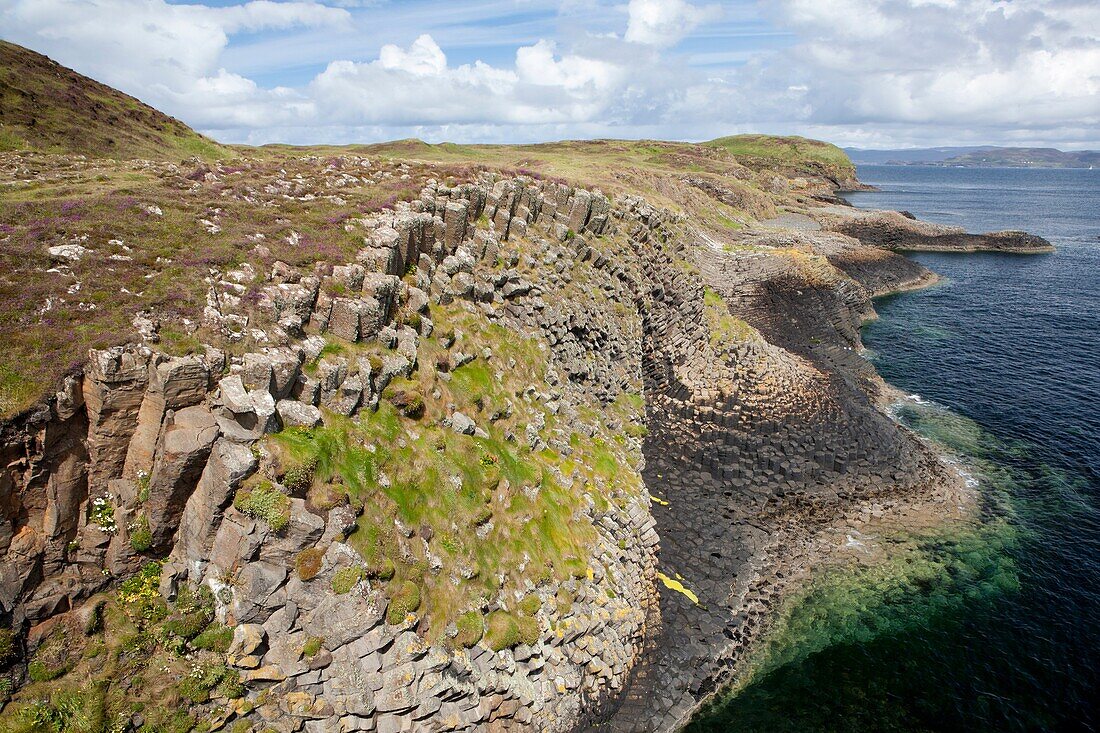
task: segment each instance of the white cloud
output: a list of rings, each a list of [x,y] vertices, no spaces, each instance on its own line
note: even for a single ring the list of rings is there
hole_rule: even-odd
[[[590,136],[637,136],[697,139],[744,131],[808,134],[866,144],[994,142],[1100,144],[1100,3],[1078,0],[758,0],[761,17],[746,6],[754,0],[723,0],[722,5],[673,0],[524,0],[525,14],[550,19],[515,22],[516,0],[483,0],[477,4],[401,4],[370,0],[291,1],[256,0],[226,7],[144,0],[0,0],[0,33],[144,100],[228,141],[346,142],[417,135],[430,139],[517,141]],[[762,28],[785,45],[764,47],[745,41]],[[295,74],[293,86],[274,86],[278,68]],[[486,27],[485,19],[500,18],[504,27]]]
[[[627,68],[610,62],[578,55],[564,55],[560,59],[555,58],[556,46],[553,42],[541,40],[532,46],[518,48],[516,55],[516,69],[520,79],[531,84],[541,86],[556,86],[573,92],[587,88],[596,91],[610,89],[622,81],[628,72]]]
[[[212,109],[233,109],[227,102],[271,95],[244,78],[228,74],[219,67],[219,58],[228,44],[230,33],[309,27],[341,28],[351,21],[348,11],[308,2],[273,2],[269,0],[254,0],[237,6],[218,8],[201,5],[174,5],[158,0],[23,0],[0,0],[0,24],[8,38],[44,53],[88,75],[183,116],[196,125],[210,122]],[[251,83],[251,94],[243,91]]]
[[[400,70],[408,72],[416,76],[428,76],[441,74],[446,70],[447,64],[446,56],[430,35],[425,34],[418,37],[407,50],[392,44],[384,45],[380,52],[379,63],[382,68],[389,70]]]
[[[333,62],[310,83],[309,93],[329,120],[348,125],[458,125],[481,124],[518,125],[585,122],[606,113],[616,100],[615,90],[629,78],[628,70],[611,62],[575,54],[557,55],[553,44],[543,41],[517,49],[514,69],[497,67],[478,61],[453,67],[431,36],[422,35],[406,49],[390,45],[383,47],[376,61],[359,63],[343,60]]]
[[[808,121],[837,124],[920,124],[997,129],[1056,127],[1066,123],[1100,126],[1100,5],[1050,0],[1011,3],[980,0],[838,0],[829,4],[813,0],[786,0],[777,16],[792,24],[804,41],[787,54],[774,59],[771,73],[805,87]]]
[[[683,0],[630,0],[628,7],[629,18],[625,38],[629,42],[665,47],[674,46],[704,21],[716,18],[721,12],[721,8],[716,5],[702,7],[694,6]]]

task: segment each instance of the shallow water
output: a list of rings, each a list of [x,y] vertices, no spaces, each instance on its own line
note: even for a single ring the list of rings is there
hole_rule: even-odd
[[[981,526],[917,538],[899,538],[891,561],[878,569],[825,573],[789,605],[745,686],[694,722],[692,731],[1009,731],[1096,730],[1100,725],[1094,700],[1100,698],[1100,238],[1100,171],[983,170],[861,166],[860,178],[884,190],[850,197],[857,206],[906,209],[920,217],[977,231],[1020,228],[1048,237],[1059,250],[1040,256],[916,254],[913,258],[946,277],[942,285],[877,301],[880,319],[864,330],[864,341],[884,378],[914,396],[899,408],[899,418],[964,457],[980,480],[988,510]]]

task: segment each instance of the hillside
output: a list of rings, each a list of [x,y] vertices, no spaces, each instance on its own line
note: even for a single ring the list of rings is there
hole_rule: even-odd
[[[856,164],[881,164],[926,165],[954,167],[1023,167],[1046,168],[1089,168],[1100,164],[1100,151],[1063,151],[1053,148],[1039,148],[981,146],[977,147],[946,147],[888,150],[845,149]]]
[[[1100,151],[1063,151],[1053,148],[996,148],[988,150],[971,152],[947,158],[938,164],[945,166],[986,167],[1072,168],[1089,168],[1100,164]]]
[[[211,158],[225,155],[227,150],[182,123],[131,97],[62,66],[41,54],[5,41],[0,41],[0,150],[30,149],[54,153],[76,153],[90,156],[120,159],[144,158],[164,160],[177,160],[192,156]]]
[[[829,143],[796,136],[740,135],[720,138],[702,144],[709,147],[720,148],[750,167],[811,171],[835,181],[841,189],[857,182],[854,166],[846,153],[838,147]]]

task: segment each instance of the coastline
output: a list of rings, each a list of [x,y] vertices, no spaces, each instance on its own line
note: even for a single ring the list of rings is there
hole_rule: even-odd
[[[751,677],[753,658],[766,644],[786,604],[823,568],[873,565],[887,560],[886,546],[868,539],[881,530],[938,526],[946,518],[966,518],[976,504],[945,458],[899,423],[889,409],[890,387],[858,353],[860,324],[877,316],[871,299],[933,286],[940,276],[887,249],[814,223],[829,206],[798,213],[806,229],[722,230],[723,243],[681,226],[683,216],[629,196],[610,201],[598,193],[541,183],[541,201],[564,195],[561,211],[577,212],[580,227],[518,206],[532,179],[491,178],[462,188],[428,186],[426,199],[441,221],[410,207],[368,223],[380,234],[419,222],[436,259],[452,258],[472,240],[491,267],[501,266],[500,247],[551,255],[563,276],[532,285],[494,277],[490,297],[506,303],[496,315],[514,332],[542,328],[552,364],[570,375],[553,379],[574,403],[604,398],[628,383],[638,407],[590,427],[591,436],[637,421],[646,428],[626,443],[646,488],[629,503],[591,513],[602,534],[588,559],[605,570],[568,581],[578,593],[568,610],[543,604],[533,642],[504,649],[477,646],[479,691],[466,697],[461,712],[479,725],[502,717],[549,730],[568,730],[611,715],[611,731],[677,730],[710,701]],[[132,445],[159,444],[162,431],[191,429],[136,411],[119,430],[104,430],[97,404],[126,392],[128,409],[147,400],[150,350],[100,352],[82,385],[72,380],[47,408],[45,419],[69,420],[58,451],[77,450],[85,435],[99,454],[72,471],[76,481],[110,449],[129,459]],[[325,628],[324,614],[283,623],[282,601],[276,601],[267,661],[303,680],[304,693],[319,700],[354,667],[363,633],[384,643],[365,652],[370,664],[394,662],[384,647],[400,634],[409,641],[415,618],[364,616],[364,626],[330,650],[341,664],[328,671],[306,670],[283,642]],[[208,496],[215,478],[185,506],[157,507],[154,526],[161,532],[178,519],[185,527],[166,567],[167,588],[194,581],[219,583],[226,568],[247,566],[252,561],[223,551],[211,568],[194,570],[185,560],[203,558],[225,526],[251,527],[238,508],[219,510],[228,498]],[[152,365],[172,377],[186,367],[202,376],[189,413],[252,445],[269,431],[243,432],[257,405],[237,405],[234,376],[212,382],[227,370],[272,369],[270,354],[255,353],[217,363],[172,360]],[[81,556],[88,583],[71,593],[76,602],[105,587],[103,557],[125,575],[140,558],[126,534],[140,524],[122,520],[120,533]],[[199,446],[210,474],[266,472],[277,481],[276,466]],[[447,278],[430,278],[438,263],[429,257],[416,271],[425,296],[463,300],[477,292]],[[240,623],[264,618],[251,590],[215,609]],[[302,324],[322,313],[328,330],[336,308],[313,286],[302,290]],[[380,401],[385,387],[353,375],[351,413]],[[585,313],[566,305],[577,291],[578,283],[601,282],[607,298]],[[126,518],[142,511],[137,484],[124,478],[111,499]],[[411,346],[398,374],[410,378],[423,320],[399,328]],[[387,711],[389,724],[435,704],[439,693]],[[295,607],[308,608],[319,594],[296,581],[287,586]],[[57,584],[33,600],[32,621],[48,615]],[[307,496],[293,495],[295,523],[314,525]],[[522,676],[502,695],[490,682],[522,663]],[[329,515],[321,537],[345,537],[342,515]],[[301,390],[310,407],[337,405],[335,396]],[[274,532],[257,541],[264,551],[288,554]],[[522,260],[518,250],[510,262],[537,279],[537,259]],[[73,507],[74,526],[92,540],[96,531]],[[270,400],[284,388],[270,378],[257,388]],[[488,206],[520,220],[483,218],[476,213]],[[334,551],[322,570],[335,576],[343,559]],[[377,586],[368,586],[370,604],[387,603]],[[348,711],[360,704],[341,692],[336,701]],[[176,477],[169,488],[184,494],[190,479]],[[430,674],[429,663],[408,663],[415,674]],[[301,535],[292,549],[306,548],[315,537]],[[333,706],[326,717],[354,715]],[[549,444],[571,451],[572,439]],[[17,446],[33,444],[30,430]],[[357,326],[346,342],[361,341]],[[551,427],[549,441],[565,436]],[[540,435],[526,439],[536,451]]]
[[[901,424],[889,406],[897,393],[860,354],[859,327],[877,317],[872,299],[933,286],[943,278],[898,253],[813,224],[834,208],[817,206],[757,229],[747,230],[723,242],[705,236],[691,251],[693,269],[760,341],[737,347],[732,375],[712,361],[680,363],[673,367],[675,378],[645,379],[649,437],[644,445],[646,486],[658,499],[651,508],[661,540],[659,567],[691,594],[661,590],[660,615],[649,619],[648,649],[605,729],[615,731],[679,731],[713,699],[746,680],[747,664],[766,641],[785,603],[819,570],[845,560],[847,538],[874,533],[879,526],[918,531],[975,517],[979,504],[950,457]],[[863,564],[886,558],[874,547]],[[664,340],[677,341],[677,332],[664,331]]]
[[[822,526],[802,526],[792,520],[775,539],[772,557],[763,556],[753,579],[741,593],[738,606],[742,612],[764,606],[771,610],[746,631],[728,679],[703,697],[682,717],[661,733],[689,730],[699,714],[737,694],[754,679],[760,659],[772,641],[771,637],[790,603],[822,573],[838,570],[845,572],[887,563],[893,554],[882,537],[915,536],[936,529],[976,521],[981,508],[979,487],[968,484],[969,475],[959,466],[959,456],[899,423],[892,408],[908,401],[905,393],[876,375],[878,389],[875,401],[877,408],[926,448],[942,472],[927,476],[921,491],[910,495],[881,498],[861,502]],[[875,299],[921,290],[943,281],[939,274],[933,273],[871,296]],[[773,579],[762,587],[756,587],[767,575]]]
[[[917,541],[922,536],[942,532],[951,537],[973,536],[965,531],[984,532],[984,522],[979,521],[988,507],[982,488],[966,468],[970,459],[902,424],[897,408],[914,402],[908,395],[884,380],[871,365],[876,407],[934,457],[942,471],[928,478],[921,491],[862,502],[820,529],[797,527],[784,540],[802,535],[792,551],[765,559],[761,573],[780,567],[784,582],[770,585],[769,593],[744,593],[740,607],[746,607],[761,597],[772,599],[771,610],[743,640],[739,659],[724,682],[705,696],[669,730],[693,730],[692,722],[699,722],[706,731],[707,710],[720,710],[723,701],[732,699],[753,682],[773,644],[780,643],[778,635],[791,609],[820,576],[834,579],[833,570],[858,583],[858,573],[872,566],[889,573],[891,560],[908,552],[905,540],[898,543],[877,541],[888,532]],[[920,290],[943,282],[943,277],[929,269],[906,278],[881,277],[906,252],[1038,254],[1053,252],[1055,247],[1044,239],[1016,231],[971,235],[957,228],[931,224],[897,212],[830,206],[808,212],[818,221],[823,232],[836,232],[858,239],[859,243],[895,253],[896,261],[885,260],[880,271],[845,268],[839,256],[834,263],[866,287],[872,300]],[[879,318],[872,306],[864,324]]]

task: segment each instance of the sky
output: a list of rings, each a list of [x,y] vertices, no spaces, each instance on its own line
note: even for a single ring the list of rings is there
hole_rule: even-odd
[[[351,143],[417,137],[432,142],[526,142],[597,137],[699,140],[747,132],[807,135],[847,146],[878,148],[973,144],[1046,145],[1067,149],[1100,148],[1100,1],[1096,0],[605,0],[185,0],[0,0],[0,36],[50,56],[66,66],[127,92],[225,143]]]

